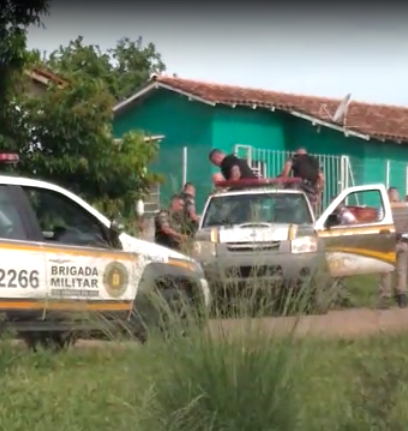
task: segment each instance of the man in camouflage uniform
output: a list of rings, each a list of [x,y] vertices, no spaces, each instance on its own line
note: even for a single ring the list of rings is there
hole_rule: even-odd
[[[197,230],[199,221],[199,217],[196,213],[195,196],[195,186],[191,183],[186,183],[181,194],[184,201],[184,219],[185,224],[183,232],[190,237],[193,237]]]
[[[408,260],[408,243],[402,238],[397,238],[396,253],[396,265],[395,274],[397,279],[395,284],[393,287],[393,277],[394,273],[386,273],[380,275],[380,284],[379,288],[380,292],[380,301],[379,308],[387,308],[391,306],[393,289],[394,291],[394,297],[397,304],[401,309],[407,306],[407,282]],[[391,203],[395,203],[400,201],[398,191],[395,187],[390,187],[388,190],[388,196]]]
[[[185,243],[188,237],[183,233],[184,213],[184,201],[182,195],[174,195],[171,200],[171,204],[168,210],[162,210],[155,216],[155,243],[156,243],[175,250],[182,251]]]

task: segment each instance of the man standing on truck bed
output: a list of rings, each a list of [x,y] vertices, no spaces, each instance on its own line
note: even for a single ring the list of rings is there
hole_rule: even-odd
[[[184,201],[182,196],[178,195],[173,195],[170,206],[168,210],[162,210],[155,216],[155,243],[159,244],[172,249],[179,250],[181,251],[188,237],[181,232],[183,232],[184,214]]]
[[[300,148],[296,152],[285,164],[281,174],[281,178],[288,178],[292,171],[293,177],[302,178],[301,189],[306,193],[310,200],[312,205],[316,210],[319,196],[323,189],[324,181],[323,173],[321,172],[317,158],[308,154],[304,148]]]
[[[259,178],[252,170],[246,161],[238,157],[233,154],[227,155],[218,149],[214,149],[210,152],[209,157],[211,163],[220,168],[221,173],[225,180],[253,179]]]
[[[394,298],[397,304],[401,308],[407,307],[407,282],[408,260],[408,244],[407,240],[397,233],[396,256],[396,266],[395,270],[396,274],[396,279],[394,287],[393,284],[393,273],[380,274],[380,284],[379,288],[380,292],[380,299],[379,308],[388,308],[391,304],[393,291],[394,289]],[[389,200],[391,204],[400,202],[398,191],[396,187],[391,187],[387,190]],[[383,213],[380,217],[380,221],[383,217]]]

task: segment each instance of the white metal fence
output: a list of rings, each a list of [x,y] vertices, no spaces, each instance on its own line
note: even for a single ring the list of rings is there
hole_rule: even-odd
[[[325,177],[325,186],[322,206],[327,205],[332,197],[336,195],[346,188],[352,186],[373,183],[375,182],[397,187],[402,197],[408,194],[408,164],[405,160],[397,161],[392,161],[380,158],[358,158],[347,155],[312,154],[317,157]],[[212,177],[202,174],[204,165],[209,163],[207,159],[202,159],[207,152],[202,149],[196,149],[192,146],[185,147],[176,153],[169,155],[170,168],[165,172],[160,172],[168,177],[168,182],[162,186],[152,187],[150,196],[145,202],[145,209],[147,213],[152,213],[160,208],[160,204],[166,205],[172,193],[177,192],[186,181],[193,181],[201,201],[212,188]],[[236,145],[234,151],[236,155],[247,160],[251,167],[261,175],[267,177],[274,177],[281,173],[285,162],[294,153],[283,151],[257,148],[252,146]]]
[[[313,154],[318,160],[325,177],[324,195],[322,204],[325,206],[329,203],[331,198],[339,193],[346,188],[355,184],[351,165],[349,157],[345,155],[339,156],[324,154]],[[236,156],[246,159],[253,170],[264,177],[275,177],[281,173],[285,163],[293,154],[292,152],[255,148],[251,146],[238,145],[234,148]]]
[[[325,206],[329,203],[331,198],[339,193],[346,188],[355,185],[353,172],[349,156],[345,155],[337,156],[326,154],[313,154],[318,158],[320,166],[325,176],[325,185],[322,205]],[[237,156],[247,160],[252,169],[264,177],[274,177],[280,174],[285,163],[293,153],[285,151],[272,150],[256,148],[251,146],[236,145],[234,151]],[[173,192],[186,182],[191,181],[192,172],[197,172],[202,166],[192,166],[192,161],[198,161],[193,156],[194,148],[190,148],[184,147],[181,153],[173,156],[178,160],[174,160],[175,164],[179,163],[181,170],[179,173],[179,184],[173,186]],[[162,198],[160,186],[152,186],[149,197],[145,200],[145,213],[152,214],[160,208]],[[211,188],[211,180],[210,176],[209,179],[201,178],[202,184],[194,184],[199,188]]]

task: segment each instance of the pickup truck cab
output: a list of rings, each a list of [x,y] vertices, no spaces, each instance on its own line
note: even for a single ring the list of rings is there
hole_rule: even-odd
[[[109,322],[126,327],[142,340],[146,340],[147,332],[146,322],[147,297],[155,289],[159,289],[168,301],[173,301],[181,296],[195,299],[199,298],[201,304],[209,305],[210,299],[208,286],[201,265],[189,257],[159,245],[140,240],[120,231],[102,214],[78,196],[61,187],[48,182],[11,175],[0,175],[0,313],[3,317],[0,328],[4,330],[9,327],[13,328],[29,343],[39,339],[43,344],[52,339],[60,343],[69,334],[100,329],[99,322]],[[95,319],[96,314],[104,319]]]
[[[200,262],[211,285],[215,286],[219,282],[265,281],[291,282],[307,277],[324,267],[331,277],[340,277],[393,271],[395,264],[396,231],[391,207],[384,185],[379,184],[351,187],[341,192],[317,219],[305,194],[300,190],[287,189],[280,187],[263,186],[260,179],[259,186],[243,187],[213,194],[208,198],[203,211],[194,245],[194,258]],[[356,223],[347,225],[341,224],[338,217],[338,209],[344,205],[358,215],[369,213],[376,216],[356,218]]]

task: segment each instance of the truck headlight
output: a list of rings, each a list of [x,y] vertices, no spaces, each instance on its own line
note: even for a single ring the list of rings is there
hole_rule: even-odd
[[[303,237],[295,238],[295,239],[291,241],[291,253],[297,254],[301,253],[305,253],[316,252],[318,248],[318,242],[316,237],[312,236],[305,236]]]
[[[212,258],[216,255],[216,244],[212,242],[208,241],[195,241],[193,245],[193,258],[197,260],[206,260]]]

